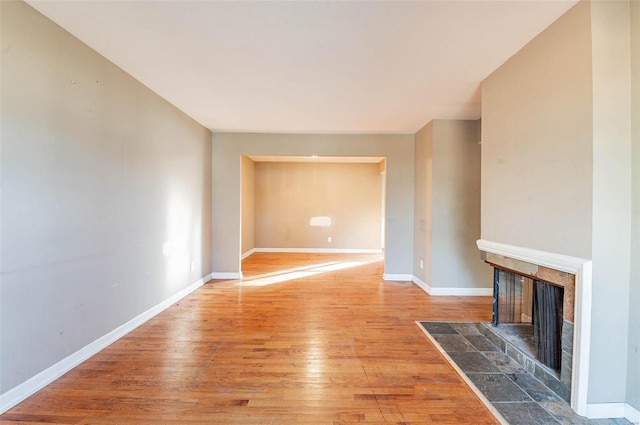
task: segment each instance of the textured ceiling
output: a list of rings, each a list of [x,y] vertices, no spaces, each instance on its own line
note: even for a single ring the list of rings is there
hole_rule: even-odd
[[[480,82],[501,64],[573,5],[575,0],[549,1],[307,1],[83,1],[28,0],[31,5],[200,123],[215,131],[330,133],[413,133],[433,118],[480,118]]]

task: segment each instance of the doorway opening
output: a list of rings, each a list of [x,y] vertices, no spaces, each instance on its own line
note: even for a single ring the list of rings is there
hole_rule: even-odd
[[[386,183],[386,157],[261,156],[241,156],[241,260],[256,252],[351,254],[384,254]]]

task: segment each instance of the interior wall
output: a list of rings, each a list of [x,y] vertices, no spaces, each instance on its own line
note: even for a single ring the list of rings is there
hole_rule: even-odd
[[[588,2],[580,2],[533,40],[482,82],[482,175],[481,230],[483,239],[513,245],[584,258],[591,258],[592,189],[592,137],[593,139],[590,11]]]
[[[415,154],[414,235],[414,275],[433,288],[487,288],[492,286],[491,271],[480,258],[475,242],[480,238],[480,162],[479,121],[459,120],[433,120],[416,134]],[[419,265],[423,260],[423,270]]]
[[[631,190],[630,81],[630,18],[628,1],[603,2],[591,0],[592,67],[593,83],[593,167],[592,279],[592,343],[588,402],[593,403],[613,403],[625,400],[628,350],[628,309],[630,273]],[[618,328],[621,332],[611,332]]]
[[[482,239],[590,259],[593,269],[593,296],[588,404],[619,403],[626,400],[629,320],[628,311],[629,287],[631,170],[629,74],[629,2],[597,2],[581,1],[486,79],[483,85],[482,190]]]
[[[255,162],[246,156],[242,156],[241,173],[242,171],[242,203],[241,207],[242,217],[242,242],[241,253],[244,255],[255,248]]]
[[[23,2],[1,1],[1,173],[2,177],[0,323],[0,393],[7,391],[211,273],[211,133]]]
[[[631,253],[630,260],[631,270],[629,308],[629,341],[627,395],[627,401],[631,406],[640,411],[640,276],[640,247],[640,1],[630,1],[631,43],[630,47],[631,57],[631,126],[632,148],[632,210]]]
[[[380,229],[382,193],[379,165],[375,163],[258,162],[255,166],[256,199],[255,204],[255,234],[256,246],[260,248],[298,248],[355,249],[380,249],[381,233]],[[327,227],[310,226],[310,218],[319,216],[330,217],[331,225]]]
[[[491,270],[480,258],[476,243],[480,236],[480,194],[481,176],[480,172],[481,148],[479,137],[479,121],[461,120],[435,120],[433,125],[432,204],[432,274],[429,283],[433,288],[492,288],[492,277]]]
[[[432,184],[433,150],[433,120],[416,133],[415,142],[414,213],[414,252],[413,275],[427,284],[431,279],[432,237]]]
[[[213,138],[213,204],[217,206],[213,211],[213,270],[217,273],[240,273],[240,194],[240,155],[325,156],[378,156],[387,158],[386,187],[386,209],[385,272],[389,274],[400,274],[411,275],[413,258],[412,246],[413,242],[413,135],[354,135],[214,133]]]

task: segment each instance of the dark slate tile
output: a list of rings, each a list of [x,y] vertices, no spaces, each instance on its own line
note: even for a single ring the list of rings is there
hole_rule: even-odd
[[[451,327],[453,327],[459,334],[464,335],[481,335],[478,327],[483,325],[476,323],[450,323]]]
[[[536,361],[525,354],[514,346],[509,344],[507,344],[506,350],[506,354],[513,359],[525,369],[529,373],[533,374],[535,371],[535,367]]]
[[[610,419],[591,419],[590,422],[593,425],[634,425],[633,423],[628,420],[624,418],[614,418]]]
[[[560,380],[565,386],[569,388],[571,387],[572,373],[572,362],[573,360],[571,355],[563,351],[561,354],[562,355],[561,360],[562,367],[560,373]]]
[[[457,334],[456,330],[447,323],[439,322],[420,322],[421,326],[426,330],[432,335],[439,334]]]
[[[546,410],[555,417],[558,422],[563,425],[590,425],[590,421],[586,418],[583,417],[576,414],[567,403],[562,401],[556,402],[540,402],[539,404]]]
[[[504,337],[508,339],[512,338],[520,340],[533,340],[534,336],[533,325],[524,323],[509,323],[505,324],[500,324],[496,327],[494,329]]]
[[[494,403],[494,406],[510,425],[558,425],[560,424],[556,419],[537,403],[532,402],[528,403]]]
[[[562,351],[563,351],[571,355],[573,354],[573,340],[574,326],[572,323],[565,320],[562,327],[562,336],[561,340],[562,346]]]
[[[488,339],[502,351],[504,352],[506,349],[506,345],[505,341],[488,328],[484,328],[482,332],[484,336]]]
[[[433,337],[439,344],[447,353],[459,351],[477,351],[462,335],[456,334],[434,334]]]
[[[548,402],[558,402],[562,400],[558,397],[548,388],[544,384],[534,377],[527,373],[507,374],[507,376],[528,394],[532,398],[537,402],[547,401]]]
[[[465,335],[465,337],[477,350],[482,351],[500,351],[500,349],[490,341],[486,337],[482,335]]]
[[[539,365],[535,366],[534,376],[541,381],[557,395],[562,399],[569,402],[570,394],[570,389],[566,386],[551,372],[545,368]]]
[[[483,352],[484,356],[488,358],[501,372],[506,373],[524,373],[527,371],[521,365],[506,354],[501,352]]]
[[[500,372],[498,368],[479,352],[452,352],[448,354],[464,373],[479,373],[486,372],[488,373],[493,372],[497,373]]]
[[[535,359],[535,344],[533,334],[533,326],[526,324],[502,324],[497,327],[493,327],[489,329],[498,338],[502,339],[507,347],[504,351],[508,351],[510,346],[511,346]]]
[[[523,401],[530,402],[531,398],[515,384],[515,383],[502,373],[483,373],[479,374],[469,373],[468,377],[490,402],[508,402]]]

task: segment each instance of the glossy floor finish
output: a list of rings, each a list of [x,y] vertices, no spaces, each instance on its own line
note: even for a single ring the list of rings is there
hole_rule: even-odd
[[[498,423],[418,327],[415,320],[477,322],[491,319],[491,297],[430,297],[413,284],[383,281],[380,256],[368,255],[254,254],[243,262],[244,281],[212,281],[0,417],[0,423],[29,422],[71,424],[327,424],[357,423],[380,424],[494,424]]]

